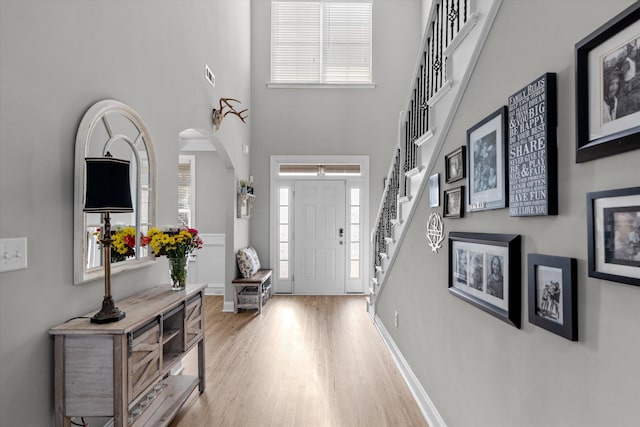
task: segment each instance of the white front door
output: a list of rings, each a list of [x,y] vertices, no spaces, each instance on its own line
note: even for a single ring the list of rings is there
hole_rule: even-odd
[[[301,180],[295,182],[294,211],[295,224],[294,229],[294,293],[300,295],[336,295],[345,293],[345,181],[313,181]]]

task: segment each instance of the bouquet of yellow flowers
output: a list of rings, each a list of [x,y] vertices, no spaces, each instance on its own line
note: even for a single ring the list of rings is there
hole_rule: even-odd
[[[155,227],[150,229],[146,239],[151,247],[156,257],[163,256],[170,258],[185,257],[197,249],[201,249],[203,244],[202,240],[198,234],[198,230],[193,228],[181,227],[168,227],[161,230]]]
[[[113,263],[122,261],[135,256],[135,228],[132,226],[127,226],[117,225],[111,231],[111,262]],[[101,246],[100,237],[102,232],[100,228],[97,228],[93,234],[98,240],[98,245]],[[144,247],[147,243],[144,236],[141,235],[141,246]]]
[[[203,244],[202,240],[196,229],[184,227],[169,227],[162,230],[154,227],[150,229],[148,235],[145,239],[151,247],[156,257],[165,256],[168,258],[172,290],[181,290],[186,287],[187,271],[187,256],[197,249],[201,249]]]
[[[114,262],[123,261],[129,257],[135,256],[135,228],[130,226],[124,227],[118,226],[111,232],[112,236],[112,240],[111,261]]]

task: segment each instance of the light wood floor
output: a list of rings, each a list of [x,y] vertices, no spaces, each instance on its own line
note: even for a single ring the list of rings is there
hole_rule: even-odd
[[[209,296],[205,297],[206,315],[206,391],[201,395],[193,394],[169,427],[218,426],[294,426],[298,427],[385,426],[428,426],[386,348],[365,310],[365,302],[362,296],[314,297],[277,295],[263,309],[262,316],[251,310],[235,314],[222,312],[223,297]],[[196,374],[196,354],[189,354],[185,361],[185,373]]]

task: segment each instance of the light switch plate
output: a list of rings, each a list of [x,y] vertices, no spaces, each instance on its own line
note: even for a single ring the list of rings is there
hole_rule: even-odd
[[[27,237],[22,238],[18,238],[0,239],[0,272],[10,271],[14,270],[25,269],[27,268]]]

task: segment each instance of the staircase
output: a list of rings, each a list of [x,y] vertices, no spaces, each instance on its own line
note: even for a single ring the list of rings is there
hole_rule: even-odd
[[[376,301],[384,290],[386,278],[392,268],[397,253],[422,194],[445,139],[454,116],[502,0],[433,0],[413,78],[410,85],[410,95],[406,110],[400,113],[398,128],[398,144],[394,150],[374,228],[371,233],[373,268],[367,299],[367,310],[371,317],[375,318]]]

